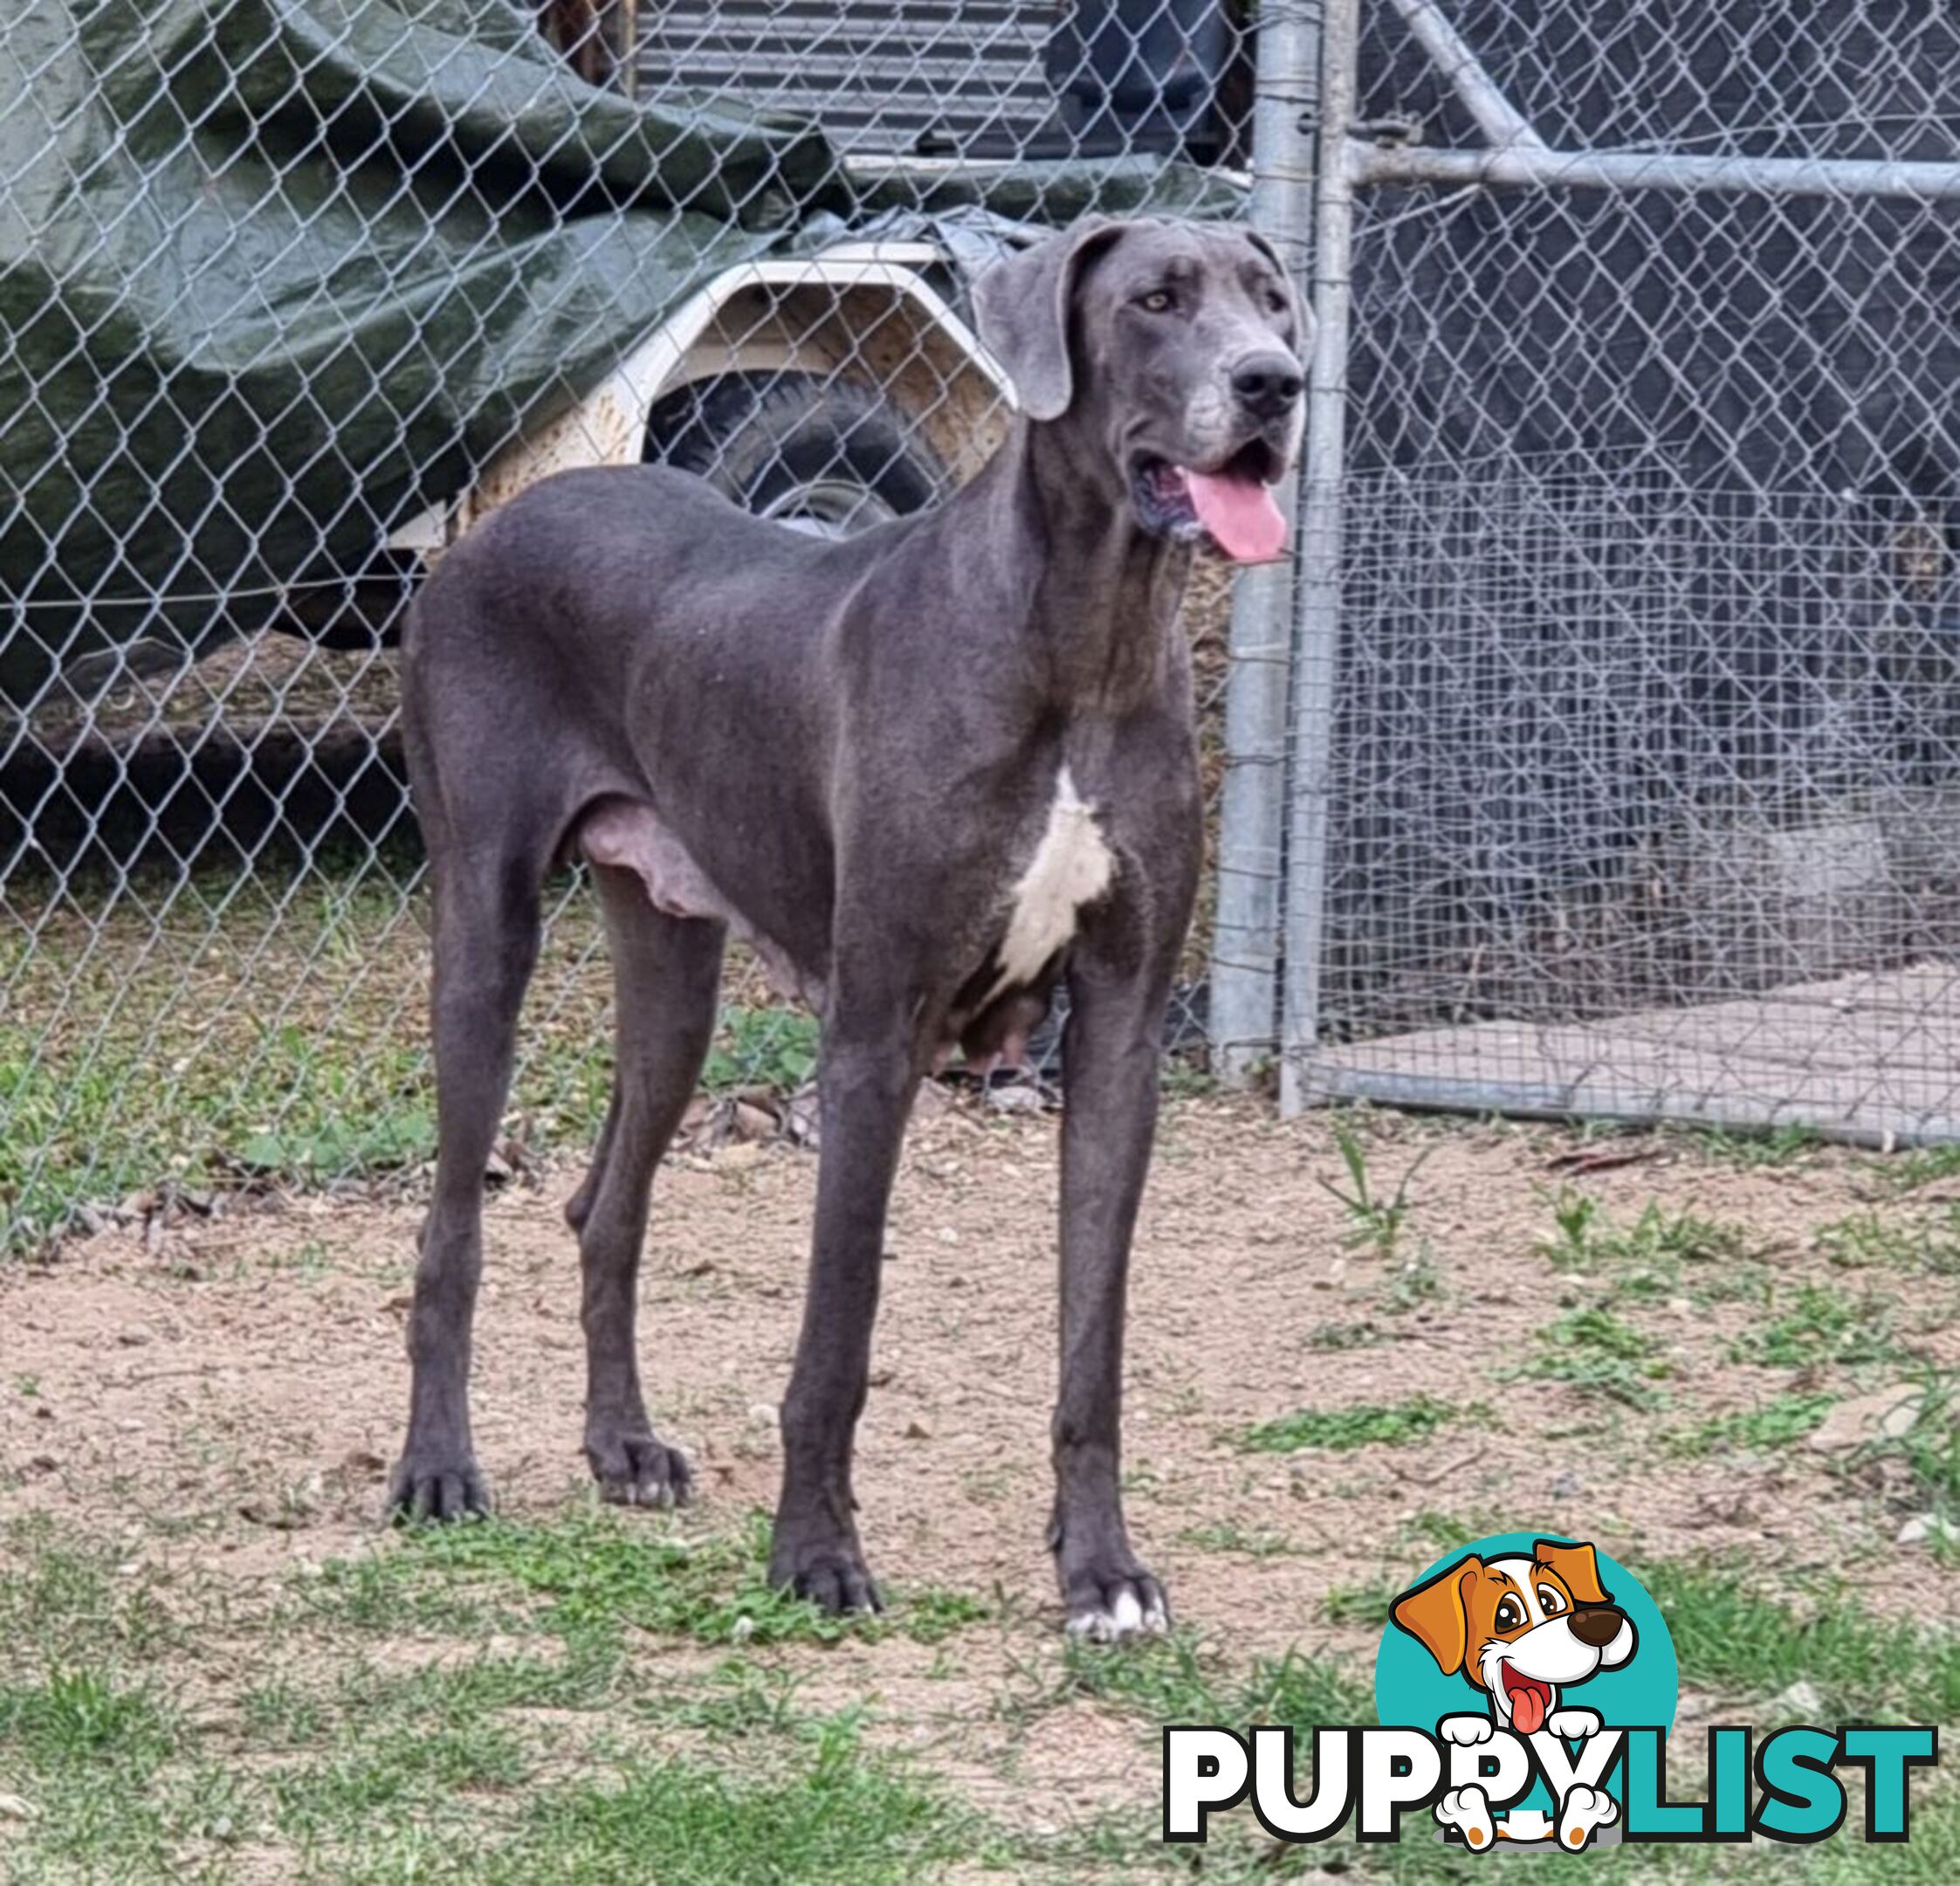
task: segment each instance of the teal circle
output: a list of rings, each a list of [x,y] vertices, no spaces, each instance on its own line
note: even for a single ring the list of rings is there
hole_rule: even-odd
[[[1636,1634],[1635,1651],[1627,1662],[1560,1692],[1562,1704],[1594,1710],[1606,1727],[1658,1727],[1671,1735],[1679,1698],[1678,1665],[1670,1632],[1651,1597],[1626,1567],[1594,1545],[1600,1580],[1611,1601],[1631,1620]],[[1444,1716],[1489,1713],[1487,1694],[1460,1674],[1445,1676],[1427,1649],[1390,1617],[1386,1618],[1376,1669],[1376,1709],[1384,1725],[1413,1727],[1434,1735]],[[1440,1557],[1396,1590],[1398,1598],[1471,1555],[1484,1559],[1531,1555],[1537,1540],[1580,1544],[1558,1532],[1511,1532],[1469,1542]],[[1624,1763],[1617,1760],[1605,1781],[1606,1791],[1623,1804]],[[1550,1795],[1541,1782],[1517,1806],[1551,1810]]]

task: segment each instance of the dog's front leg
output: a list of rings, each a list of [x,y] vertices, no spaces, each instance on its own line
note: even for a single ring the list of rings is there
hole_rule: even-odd
[[[834,1015],[825,1030],[818,1075],[822,1130],[816,1220],[806,1304],[792,1378],[781,1410],[784,1471],[770,1563],[770,1580],[834,1612],[877,1610],[881,1604],[857,1538],[851,1479],[852,1441],[866,1397],[872,1332],[877,1304],[887,1206],[918,1070],[911,1036],[886,1016],[867,1029]]]
[[[1072,967],[1069,981],[1071,1007],[1064,1043],[1065,1101],[1062,1135],[1060,1391],[1052,1430],[1056,1493],[1050,1536],[1071,1634],[1106,1641],[1168,1628],[1164,1588],[1132,1552],[1122,1511],[1119,1480],[1123,1346],[1130,1247],[1154,1134],[1159,1082],[1159,1041],[1170,976],[1124,974],[1091,957]]]

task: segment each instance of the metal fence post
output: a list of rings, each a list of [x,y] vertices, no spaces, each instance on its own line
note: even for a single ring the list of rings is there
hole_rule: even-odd
[[[1296,562],[1291,559],[1248,571],[1239,578],[1231,617],[1217,867],[1218,899],[1211,950],[1207,1028],[1214,1072],[1229,1084],[1242,1084],[1272,1057],[1276,1043],[1281,851],[1285,821],[1286,742]],[[1314,139],[1308,122],[1318,92],[1322,17],[1321,0],[1267,0],[1259,15],[1251,221],[1273,242],[1296,283],[1309,282],[1312,224]],[[1290,482],[1278,501],[1296,516],[1297,484]]]
[[[1317,1036],[1328,849],[1335,671],[1341,623],[1343,478],[1345,437],[1353,188],[1346,141],[1355,107],[1358,0],[1328,0],[1323,25],[1319,138],[1313,216],[1316,342],[1310,368],[1306,437],[1302,465],[1291,726],[1281,1055],[1281,1111],[1296,1114],[1307,1102],[1304,1059]]]

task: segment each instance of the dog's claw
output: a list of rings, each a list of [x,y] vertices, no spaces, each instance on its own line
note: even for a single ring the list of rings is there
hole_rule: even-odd
[[[788,1582],[788,1590],[796,1597],[810,1601],[829,1615],[876,1614],[884,1609],[883,1599],[875,1582],[861,1560],[831,1552],[797,1570]]]
[[[585,1451],[603,1500],[610,1504],[664,1510],[689,1503],[693,1494],[692,1473],[684,1456],[645,1431],[632,1435],[588,1439]]]
[[[853,1536],[837,1534],[826,1528],[802,1543],[780,1525],[768,1575],[772,1587],[813,1603],[828,1614],[876,1614],[884,1609],[882,1597]]]
[[[1134,1637],[1164,1635],[1171,1627],[1167,1603],[1162,1586],[1150,1574],[1139,1571],[1134,1574],[1092,1583],[1093,1590],[1069,1593],[1067,1634],[1071,1636],[1098,1643],[1119,1642]]]
[[[443,1465],[423,1465],[409,1455],[397,1463],[386,1506],[386,1516],[395,1522],[440,1523],[488,1517],[492,1510],[487,1483],[473,1461],[467,1460]]]

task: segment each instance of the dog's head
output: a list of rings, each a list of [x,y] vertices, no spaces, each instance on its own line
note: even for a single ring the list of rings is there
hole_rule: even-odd
[[[1489,1695],[1496,1720],[1527,1735],[1537,1731],[1558,1705],[1558,1691],[1631,1658],[1637,1642],[1633,1624],[1601,1587],[1593,1545],[1540,1538],[1529,1557],[1467,1558],[1397,1600],[1391,1613],[1396,1624],[1424,1644],[1446,1675],[1459,1673]]]
[[[1129,506],[1138,525],[1151,534],[1192,540],[1205,536],[1237,560],[1272,557],[1283,547],[1285,526],[1269,491],[1289,469],[1298,448],[1303,410],[1303,316],[1278,255],[1263,238],[1244,229],[1172,221],[1089,218],[987,270],[974,285],[974,303],[981,336],[1013,379],[1021,409],[1037,424],[1067,424],[1081,474]]]

